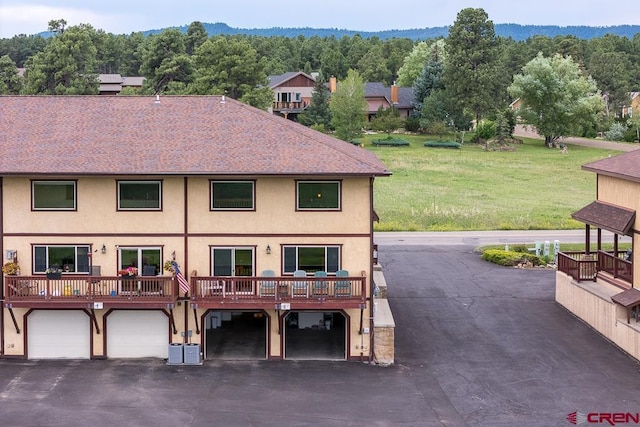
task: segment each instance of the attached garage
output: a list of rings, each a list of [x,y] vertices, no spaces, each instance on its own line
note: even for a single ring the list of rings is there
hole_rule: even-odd
[[[309,360],[345,360],[347,344],[347,320],[344,314],[339,312],[293,311],[286,314],[284,318],[284,355],[286,359]]]
[[[75,359],[90,359],[90,339],[91,331],[89,314],[82,310],[34,310],[27,316],[27,354],[29,359],[60,359],[64,358]]]
[[[107,346],[106,350],[108,358],[135,358],[154,357],[166,359],[168,355],[169,335],[169,317],[161,310],[116,310],[108,314],[106,324]]]

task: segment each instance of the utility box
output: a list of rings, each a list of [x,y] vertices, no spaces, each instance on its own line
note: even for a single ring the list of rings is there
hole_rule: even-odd
[[[173,343],[169,344],[168,351],[168,359],[167,364],[183,364],[183,347],[184,347],[182,343]]]
[[[200,344],[193,343],[184,344],[184,365],[197,365],[201,364],[200,351]]]

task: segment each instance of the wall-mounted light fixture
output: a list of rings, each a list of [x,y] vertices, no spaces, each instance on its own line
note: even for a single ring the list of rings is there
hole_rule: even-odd
[[[104,254],[106,254],[107,249],[105,244],[103,244],[101,249],[101,253]]]
[[[269,254],[267,255],[271,254],[271,249],[269,245],[267,245],[266,250],[266,254]]]
[[[172,255],[172,260],[175,261],[176,257],[176,253],[174,250],[171,255]]]

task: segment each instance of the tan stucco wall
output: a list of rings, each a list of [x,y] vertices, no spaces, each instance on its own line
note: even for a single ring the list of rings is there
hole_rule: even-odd
[[[368,293],[371,261],[370,178],[348,178],[342,180],[341,210],[337,212],[296,212],[296,178],[260,178],[256,180],[256,212],[210,212],[209,177],[188,178],[188,247],[185,248],[184,177],[162,177],[163,195],[162,212],[117,212],[116,178],[79,177],[77,181],[77,212],[31,212],[31,181],[27,178],[3,178],[4,233],[4,249],[17,250],[23,276],[32,274],[32,244],[92,245],[92,264],[101,266],[102,276],[116,276],[118,267],[118,246],[157,246],[161,248],[163,261],[169,259],[173,251],[187,277],[194,269],[202,276],[211,275],[210,246],[255,246],[256,274],[266,269],[282,272],[282,244],[341,245],[341,267],[348,270],[351,276],[360,276],[362,271],[366,272]],[[370,335],[360,335],[360,309],[346,310],[351,318],[348,357],[369,356]],[[25,355],[23,335],[15,332],[8,310],[4,308],[4,355]],[[105,310],[95,310],[101,333],[93,332],[92,354],[97,357],[105,356],[103,328]],[[181,334],[185,329],[185,313],[183,304],[173,310],[177,332],[171,335],[171,342],[184,342]],[[281,356],[275,313],[272,309],[271,333],[271,357]],[[24,313],[28,310],[15,308],[14,313],[20,328],[24,332]],[[187,328],[195,331],[193,309],[187,309]],[[368,320],[369,310],[367,306],[363,316]],[[271,247],[271,254],[266,254],[266,245]],[[103,243],[107,249],[104,255],[101,250]],[[365,328],[370,326],[365,319]]]
[[[635,319],[631,319],[631,323],[627,323],[627,311],[620,305],[613,303],[611,296],[619,293],[623,290],[606,283],[600,282],[576,282],[562,272],[556,272],[556,301],[633,357],[640,360],[640,324]]]
[[[598,177],[598,200],[630,209],[635,210],[636,214],[635,222],[631,230],[640,231],[640,184],[638,183],[617,178],[600,175]],[[634,287],[638,287],[640,282],[640,262],[634,262],[634,270],[633,274],[634,280]],[[633,241],[634,245],[633,250],[635,260],[640,260],[640,239],[634,238]]]

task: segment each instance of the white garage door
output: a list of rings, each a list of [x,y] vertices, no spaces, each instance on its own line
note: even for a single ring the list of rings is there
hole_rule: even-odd
[[[90,318],[84,311],[76,310],[35,310],[28,315],[28,339],[28,359],[48,359],[71,358],[86,359],[90,358]]]
[[[107,318],[107,356],[111,358],[138,358],[149,357],[168,358],[169,333],[169,321],[167,315],[160,311],[144,310],[134,311],[123,310],[110,313]]]

